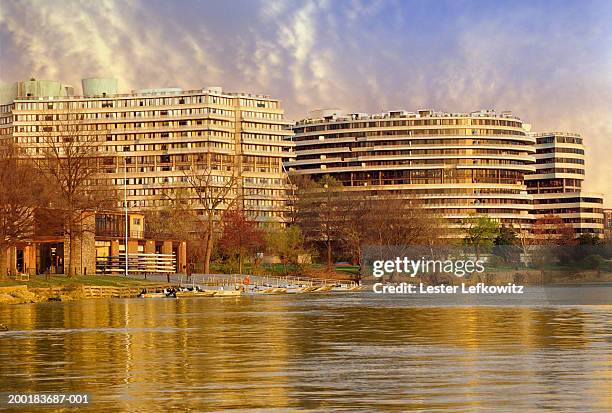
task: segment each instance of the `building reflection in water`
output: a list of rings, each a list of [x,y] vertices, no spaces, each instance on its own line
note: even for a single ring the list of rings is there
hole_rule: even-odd
[[[0,321],[12,327],[10,332],[0,333],[1,389],[23,393],[46,392],[90,392],[94,408],[126,411],[155,408],[163,409],[222,410],[234,408],[323,409],[352,408],[404,410],[419,409],[532,409],[544,406],[552,408],[609,408],[610,361],[606,339],[609,307],[421,307],[383,306],[363,300],[318,296],[305,297],[274,296],[249,298],[158,300],[103,300],[0,307]]]

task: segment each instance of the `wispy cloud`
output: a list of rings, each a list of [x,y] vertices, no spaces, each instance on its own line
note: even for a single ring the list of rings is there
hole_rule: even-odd
[[[612,105],[612,3],[605,1],[566,1],[560,4],[541,2],[438,2],[432,3],[397,1],[286,1],[264,2],[244,0],[221,2],[141,0],[123,1],[28,1],[0,0],[0,81],[7,82],[31,77],[59,79],[77,85],[84,76],[117,76],[122,90],[159,86],[199,87],[218,84],[229,90],[269,94],[283,99],[288,116],[297,119],[313,108],[337,107],[370,112],[400,108],[412,110],[425,107],[453,111],[468,111],[484,108],[514,111],[538,130],[562,129],[583,133],[587,144],[587,188],[608,193],[607,205],[612,204],[611,168],[609,164]]]

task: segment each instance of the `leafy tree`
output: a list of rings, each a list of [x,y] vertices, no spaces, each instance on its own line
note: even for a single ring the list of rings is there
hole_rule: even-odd
[[[262,252],[265,247],[265,233],[258,227],[256,222],[248,220],[241,211],[233,210],[225,211],[222,221],[222,235],[219,241],[219,246],[228,257],[238,259],[238,270],[242,275],[243,260],[252,256],[258,252]]]
[[[590,269],[595,269],[599,271],[603,266],[604,266],[605,262],[604,258],[598,255],[592,254],[593,255],[589,255],[584,258],[583,263]]]
[[[562,218],[556,215],[546,215],[537,219],[532,227],[533,241],[539,248],[535,251],[538,255],[536,260],[541,264],[557,261],[561,263],[567,263],[575,259],[577,251],[576,247],[578,244],[573,228],[565,223]]]
[[[538,218],[534,223],[532,227],[533,239],[540,245],[559,246],[568,245],[576,245],[577,242],[573,228],[566,224],[565,223],[562,218],[556,215],[545,215],[545,216]]]
[[[584,233],[586,234],[582,234],[577,238],[576,242],[577,240],[578,245],[587,246],[596,246],[603,245],[604,241],[600,238],[594,235],[589,233]]]
[[[604,240],[600,238],[595,235],[588,233],[583,233],[574,241],[578,244],[572,248],[574,252],[572,259],[577,262],[582,261],[587,257],[592,255],[601,256],[606,256],[606,246]]]
[[[495,240],[498,236],[500,232],[500,227],[498,222],[486,216],[479,216],[473,215],[468,218],[462,220],[462,228],[464,232],[464,242],[468,245],[473,247],[477,260],[479,260],[481,250],[493,246]]]
[[[300,255],[308,253],[307,252],[304,246],[305,241],[304,236],[300,228],[296,225],[283,228],[274,227],[268,229],[266,233],[266,241],[269,253],[276,255],[278,255],[284,267],[286,273],[287,264],[291,264],[298,265]]]
[[[517,263],[520,258],[520,248],[518,247],[519,239],[515,230],[508,226],[502,225],[499,230],[499,234],[494,241],[493,254],[502,258],[507,263]]]

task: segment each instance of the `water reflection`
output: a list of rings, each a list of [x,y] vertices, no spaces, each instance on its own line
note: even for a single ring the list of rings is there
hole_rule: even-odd
[[[217,299],[145,300],[101,300],[0,307],[0,321],[12,329],[0,334],[0,387],[7,392],[86,392],[92,394],[92,410],[136,411],[167,410],[174,408],[207,411],[251,408],[266,411],[355,409],[397,411],[446,409],[450,411],[483,410],[604,410],[612,408],[610,385],[609,306],[553,307],[409,307],[408,302],[390,298],[386,301],[367,295],[349,296],[317,296],[312,295]]]

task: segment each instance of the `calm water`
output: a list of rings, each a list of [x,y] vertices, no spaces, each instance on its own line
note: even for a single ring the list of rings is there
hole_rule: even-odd
[[[172,408],[197,411],[259,410],[263,411],[432,411],[606,411],[612,409],[611,390],[612,361],[610,341],[611,305],[551,305],[557,295],[562,303],[569,297],[595,297],[594,302],[610,301],[612,287],[570,287],[551,292],[540,290],[525,302],[501,302],[455,303],[436,298],[382,297],[371,294],[267,296],[232,298],[92,300],[86,301],[0,307],[0,321],[12,330],[0,333],[0,392],[83,392],[91,394],[91,411],[167,411]],[[537,294],[547,296],[548,303],[539,299]],[[3,399],[0,409],[7,407]]]

